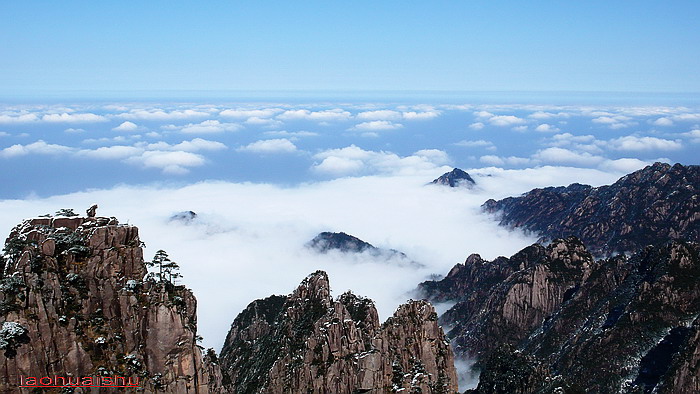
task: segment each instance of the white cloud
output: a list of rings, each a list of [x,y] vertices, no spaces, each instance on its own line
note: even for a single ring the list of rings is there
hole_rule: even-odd
[[[491,150],[495,150],[495,147],[493,143],[489,141],[481,140],[463,140],[452,144],[456,146],[469,147],[483,147]]]
[[[493,125],[502,127],[519,125],[525,123],[524,119],[511,115],[501,115],[497,116],[494,116],[489,119],[489,123]]]
[[[343,148],[326,150],[313,156],[318,162],[311,168],[315,171],[324,174],[336,176],[355,174],[413,174],[432,170],[449,162],[449,156],[443,151],[435,149],[420,150],[409,156],[402,157],[392,152],[364,150],[354,145]]]
[[[405,120],[428,120],[433,119],[441,115],[441,111],[430,111],[416,112],[411,111],[402,113]]]
[[[10,136],[10,134],[6,132],[0,131],[0,137],[6,137]]]
[[[535,131],[542,132],[557,132],[560,130],[555,126],[553,126],[549,124],[544,123],[539,125],[535,128]]]
[[[38,154],[53,155],[73,152],[72,148],[66,146],[54,144],[48,144],[42,140],[37,141],[26,145],[16,144],[9,147],[5,148],[0,151],[0,157],[8,158],[27,155],[30,154]]]
[[[156,168],[161,170],[165,174],[180,175],[189,173],[189,168],[203,165],[206,162],[203,156],[189,152],[177,151],[147,151],[139,156],[133,156],[126,159],[126,162],[143,166],[145,168]]]
[[[594,155],[587,152],[576,152],[568,149],[556,147],[551,147],[539,151],[533,155],[533,159],[546,163],[557,164],[593,166],[597,165],[606,160],[602,157]]]
[[[450,161],[449,155],[445,152],[441,150],[437,149],[425,149],[417,151],[412,155],[423,158],[432,163],[436,165],[444,165],[449,163]]]
[[[129,132],[138,130],[139,128],[135,123],[128,121],[124,121],[118,126],[112,129],[114,131],[124,131]]]
[[[479,158],[479,161],[487,165],[500,166],[506,165],[517,166],[521,166],[529,164],[532,162],[531,159],[527,158],[513,156],[507,157],[501,157],[494,155],[484,155]]]
[[[49,114],[43,115],[41,119],[45,122],[60,123],[86,123],[105,122],[109,120],[106,117],[90,113],[62,113],[60,114]]]
[[[78,152],[78,155],[92,158],[112,160],[119,160],[138,155],[143,154],[143,149],[131,146],[114,145],[116,146],[102,147],[92,150],[82,150]]]
[[[549,146],[558,147],[568,147],[578,151],[583,151],[591,153],[602,153],[601,146],[605,146],[607,142],[598,140],[592,135],[583,135],[575,136],[570,133],[563,133],[561,134],[557,134],[553,136],[548,144]]]
[[[85,130],[81,128],[67,128],[69,129],[65,129],[64,132],[69,133],[81,133],[85,132]]]
[[[528,127],[525,125],[521,125],[523,126],[517,126],[512,128],[513,131],[522,132],[524,132],[528,130]]]
[[[248,125],[252,125],[265,127],[270,128],[275,128],[283,126],[285,124],[281,121],[277,120],[268,118],[254,117],[249,117],[244,123]]]
[[[338,108],[334,109],[319,111],[310,111],[305,109],[295,110],[288,110],[276,116],[279,120],[304,120],[320,122],[331,122],[346,121],[352,118],[351,113],[342,109]]]
[[[259,140],[237,149],[239,151],[243,151],[259,153],[288,153],[295,152],[297,149],[296,145],[288,139],[282,138],[280,139]]]
[[[348,130],[372,131],[381,130],[392,130],[401,128],[404,126],[401,124],[392,122],[384,120],[377,120],[373,121],[363,122],[358,124]]]
[[[481,119],[487,119],[492,117],[495,116],[493,113],[486,111],[476,111],[478,112],[474,112],[474,116]]]
[[[219,114],[221,117],[239,119],[262,118],[269,118],[283,111],[282,109],[276,108],[266,108],[264,109],[229,109],[221,111]]]
[[[265,135],[271,136],[288,137],[292,138],[301,137],[309,137],[318,136],[319,134],[315,132],[306,131],[302,131],[292,132],[282,130],[280,131],[269,131],[262,133]]]
[[[30,113],[22,113],[18,114],[8,115],[4,114],[0,115],[0,123],[8,124],[21,123],[28,123],[38,121],[39,119],[36,114]]]
[[[191,109],[167,111],[160,109],[136,109],[129,112],[123,113],[116,115],[118,118],[143,120],[150,121],[162,121],[185,120],[210,116],[209,112],[205,112]]]
[[[689,132],[681,134],[683,137],[687,137],[690,138],[693,143],[700,143],[700,129],[694,129]]]
[[[661,117],[652,122],[653,125],[660,126],[664,127],[673,126],[674,122],[670,119],[665,117]]]
[[[608,141],[608,147],[615,150],[628,151],[639,151],[662,150],[666,151],[682,149],[682,144],[678,141],[667,140],[654,137],[638,137],[630,135],[628,136],[622,137]]]
[[[635,158],[621,158],[623,159],[611,160],[606,160],[599,166],[601,169],[626,173],[630,173],[640,169],[652,163],[647,161],[643,161]],[[662,159],[657,159],[656,161],[665,161]]]
[[[566,118],[570,117],[570,114],[564,112],[554,113],[542,111],[538,111],[528,115],[528,118],[530,118],[538,120],[544,120],[558,118]]]
[[[392,110],[377,110],[373,111],[367,111],[361,112],[356,115],[356,118],[360,120],[389,120],[389,121],[402,119],[403,117],[401,112]]]
[[[636,124],[630,117],[622,115],[609,115],[605,114],[607,115],[597,117],[591,120],[595,123],[606,125],[611,129],[617,129],[629,127]]]
[[[187,134],[210,134],[228,132],[232,132],[240,130],[242,127],[241,125],[234,123],[223,123],[217,120],[207,120],[197,124],[190,123],[180,128],[180,132]]]
[[[477,118],[482,120],[487,121],[492,125],[502,127],[518,126],[527,122],[523,119],[513,115],[494,115],[493,113],[486,111],[478,111],[473,113]],[[478,124],[482,122],[478,122],[473,124],[473,126]]]
[[[477,122],[470,124],[469,127],[470,128],[474,130],[480,130],[484,128],[485,127],[484,123],[480,122]]]
[[[684,114],[680,114],[672,116],[672,119],[676,121],[685,121],[696,122],[700,122],[700,113],[686,113]]]
[[[314,170],[321,173],[340,176],[343,175],[357,173],[365,168],[365,164],[363,160],[352,158],[336,156],[330,156],[325,158],[318,164],[314,165]]]
[[[227,149],[226,145],[220,142],[207,140],[199,138],[188,141],[183,141],[175,145],[171,145],[162,141],[150,144],[144,144],[139,146],[144,146],[149,150],[162,150],[183,151],[187,152],[210,151],[222,150]]]

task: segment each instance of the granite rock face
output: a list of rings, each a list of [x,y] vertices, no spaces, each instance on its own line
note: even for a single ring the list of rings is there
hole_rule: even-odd
[[[348,292],[335,299],[331,298],[327,274],[319,270],[305,279],[290,296],[274,296],[251,303],[234,321],[221,353],[220,361],[223,369],[229,376],[232,392],[287,393],[307,392],[322,393],[384,393],[401,391],[431,393],[454,393],[458,389],[452,351],[437,321],[437,315],[431,305],[424,301],[411,301],[399,307],[393,316],[381,325],[373,302]]]
[[[433,184],[443,185],[451,187],[456,187],[465,186],[470,188],[474,186],[475,182],[471,176],[466,172],[458,168],[454,168],[453,170],[442,175],[431,182]]]
[[[536,233],[549,240],[571,236],[578,236],[594,254],[604,256],[627,252],[636,252],[648,245],[659,245],[673,239],[683,239],[700,243],[700,166],[669,165],[662,163],[656,163],[643,169],[625,176],[610,186],[593,187],[574,183],[567,187],[551,187],[533,190],[519,197],[511,197],[499,201],[489,200],[481,207],[486,211],[497,215],[502,225],[517,227]]]
[[[221,393],[221,373],[210,358],[203,357],[197,343],[196,301],[191,291],[182,286],[148,280],[137,227],[118,224],[115,218],[93,217],[44,217],[24,221],[13,229],[5,244],[0,284],[0,316],[3,326],[15,324],[28,330],[28,343],[15,343],[11,352],[0,357],[0,386],[3,392],[31,392],[17,387],[22,376],[122,376],[138,380],[139,386],[147,392],[184,393]]]
[[[700,309],[700,247],[698,243],[676,240],[661,246],[649,246],[634,255],[595,260],[577,238],[557,239],[546,247],[536,244],[524,249],[509,259],[499,258],[490,263],[473,256],[453,269],[448,276],[440,281],[423,283],[420,287],[428,298],[457,303],[439,319],[442,324],[452,326],[447,336],[452,339],[457,354],[476,358],[483,374],[477,393],[511,392],[517,393],[574,392],[595,392],[606,393],[633,392],[690,393],[700,390],[697,370],[700,359],[699,321]]]

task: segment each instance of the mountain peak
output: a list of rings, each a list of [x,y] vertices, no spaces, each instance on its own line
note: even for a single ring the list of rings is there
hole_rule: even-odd
[[[343,232],[321,232],[307,244],[310,247],[321,253],[326,253],[331,250],[338,250],[342,252],[353,252],[360,253],[369,250],[376,250],[377,248],[370,244],[358,238]]]
[[[466,172],[458,168],[454,168],[453,170],[442,175],[430,183],[435,184],[445,185],[450,187],[454,187],[463,186],[472,187],[475,183],[471,176]]]

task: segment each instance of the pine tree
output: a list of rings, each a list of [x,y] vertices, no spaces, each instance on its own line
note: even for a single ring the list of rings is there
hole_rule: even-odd
[[[151,262],[145,262],[149,268],[156,268],[158,271],[152,275],[156,278],[158,282],[174,285],[174,280],[183,276],[179,272],[179,265],[170,259],[167,253],[163,250],[158,250]]]

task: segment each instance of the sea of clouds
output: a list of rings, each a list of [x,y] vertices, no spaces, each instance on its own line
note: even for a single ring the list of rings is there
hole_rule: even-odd
[[[202,182],[180,187],[126,186],[32,199],[0,201],[0,231],[6,233],[23,219],[69,207],[81,212],[93,203],[100,204],[98,215],[118,217],[121,223],[139,226],[142,241],[146,243],[145,258],[150,259],[158,248],[165,250],[181,267],[182,283],[193,289],[198,301],[199,330],[204,339],[204,346],[220,349],[232,321],[251,301],[274,294],[288,294],[309,274],[320,269],[328,272],[335,296],[347,290],[375,299],[382,320],[388,318],[398,305],[411,297],[416,285],[433,274],[443,275],[473,252],[487,259],[510,255],[535,241],[535,237],[500,227],[491,217],[481,212],[480,205],[487,199],[516,195],[535,187],[581,182],[596,185],[614,182],[623,173],[564,167],[544,167],[520,170],[505,170],[491,167],[471,171],[478,185],[473,189],[426,185],[451,167],[435,167],[405,175],[397,174],[342,178],[287,187],[264,184],[220,182]],[[371,256],[340,253],[319,254],[304,245],[321,231],[344,231],[379,247],[398,249],[423,266],[419,268],[396,261],[378,259]],[[173,214],[191,210],[198,215],[193,221],[171,220]]]

